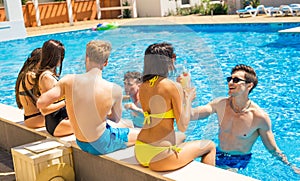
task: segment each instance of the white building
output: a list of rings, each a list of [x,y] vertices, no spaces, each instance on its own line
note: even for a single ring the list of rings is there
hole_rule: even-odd
[[[8,40],[24,38],[26,37],[26,31],[24,23],[21,1],[19,0],[4,0],[4,4],[6,12],[7,21],[3,22],[0,22],[0,41],[4,41]]]
[[[138,17],[158,17],[169,16],[167,15],[176,13],[177,8],[185,8],[197,5],[200,5],[201,1],[202,0],[137,0],[137,11]]]

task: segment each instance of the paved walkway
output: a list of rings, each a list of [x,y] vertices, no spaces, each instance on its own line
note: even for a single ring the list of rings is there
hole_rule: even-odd
[[[15,179],[15,173],[13,167],[13,163],[11,155],[9,152],[5,151],[1,148],[0,149],[0,181],[14,181]]]
[[[119,19],[94,20],[89,21],[85,21],[75,22],[73,26],[68,23],[64,23],[52,25],[46,25],[39,27],[32,27],[26,28],[28,36],[32,36],[44,34],[49,34],[53,33],[70,31],[86,29],[91,28],[96,25],[100,23],[107,22],[117,22],[121,25],[137,25],[170,24],[207,24],[242,23],[270,23],[293,22],[300,22],[300,16],[271,17],[264,15],[260,15],[256,17],[251,17],[239,18],[238,15],[224,15],[208,16],[190,15],[188,16],[171,16],[167,17],[145,18]]]

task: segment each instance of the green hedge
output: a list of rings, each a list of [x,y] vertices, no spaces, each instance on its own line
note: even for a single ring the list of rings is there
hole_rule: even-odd
[[[197,5],[190,8],[177,8],[177,15],[186,16],[184,15],[196,14],[207,15],[211,15],[211,11],[213,11],[213,14],[216,15],[226,15],[228,10],[228,6],[225,3],[223,7],[222,4],[211,4],[211,5],[207,3],[207,7],[205,10],[204,5]],[[169,13],[169,15],[174,15],[171,13]]]

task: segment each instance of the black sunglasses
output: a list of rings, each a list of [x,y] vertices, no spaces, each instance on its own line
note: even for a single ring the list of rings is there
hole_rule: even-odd
[[[244,82],[248,83],[248,81],[241,79],[237,77],[231,78],[233,77],[227,77],[227,82],[229,83],[232,79],[233,81],[233,83],[237,83],[241,81],[245,81]]]

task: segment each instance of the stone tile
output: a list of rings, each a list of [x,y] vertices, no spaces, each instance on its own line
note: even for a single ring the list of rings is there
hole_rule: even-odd
[[[93,20],[73,22],[75,23],[71,27],[69,23],[64,23],[48,25],[43,25],[40,27],[30,27],[26,28],[27,36],[35,36],[45,34],[49,34],[53,33],[73,31],[86,29],[90,29],[100,23],[107,22],[116,22],[121,25],[125,25],[125,26],[129,25],[168,24],[217,24],[240,23],[271,23],[294,22],[299,22],[299,16],[291,17],[272,17],[266,16],[249,17],[241,18],[237,15],[222,15],[208,16],[192,15],[187,16],[179,16],[157,17],[138,18],[120,19],[109,19]]]
[[[10,153],[6,151],[1,148],[0,149],[0,180],[3,181],[14,181],[15,179],[15,175],[13,165],[12,157]]]

